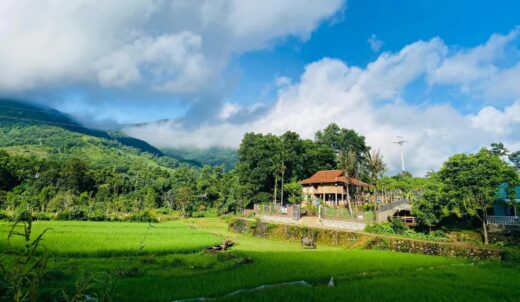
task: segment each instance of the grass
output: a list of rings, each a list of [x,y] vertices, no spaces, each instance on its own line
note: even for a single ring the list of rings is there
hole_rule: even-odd
[[[350,215],[349,209],[345,208],[340,208],[322,207],[322,213],[323,217],[342,219],[350,219],[359,220],[358,216],[363,216],[363,221],[375,221],[375,216],[373,211],[353,211],[352,215]]]
[[[161,254],[176,253],[187,253],[198,251],[202,248],[221,241],[221,239],[204,231],[199,230],[177,221],[149,225],[148,223],[118,222],[62,221],[36,221],[33,226],[33,233],[38,234],[45,229],[50,229],[45,236],[42,244],[52,255],[69,256],[88,256],[105,257],[129,255],[135,255],[140,249],[141,253]],[[0,222],[0,232],[6,235],[10,228],[7,222]],[[21,238],[16,238],[9,243],[16,247],[22,244]],[[0,247],[7,245],[5,240],[0,240]]]
[[[86,271],[97,273],[108,272],[116,276],[116,301],[167,301],[205,297],[220,297],[240,289],[254,288],[261,285],[303,280],[311,283],[310,287],[292,286],[269,289],[226,297],[224,301],[454,301],[516,301],[520,294],[520,268],[515,265],[507,265],[495,262],[476,262],[464,259],[408,254],[374,250],[344,249],[336,247],[318,246],[317,250],[303,250],[297,243],[264,239],[231,233],[227,229],[226,223],[217,218],[202,218],[156,224],[157,229],[150,229],[146,247],[148,254],[131,254],[127,251],[134,251],[148,228],[148,224],[112,222],[37,222],[37,229],[51,227],[56,230],[45,239],[51,256],[49,265],[52,273],[42,284],[42,299],[48,299],[56,288],[73,288],[73,280]],[[231,251],[217,254],[200,252],[201,247],[210,245],[227,237],[237,243]],[[331,275],[336,279],[336,287],[326,287]],[[2,224],[1,230],[6,230],[6,225]],[[191,252],[183,254],[178,251]]]

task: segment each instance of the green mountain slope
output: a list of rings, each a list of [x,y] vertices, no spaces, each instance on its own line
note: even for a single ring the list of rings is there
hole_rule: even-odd
[[[138,150],[160,156],[164,155],[160,150],[141,140],[126,136],[119,132],[113,132],[109,133],[104,131],[87,128],[77,122],[71,117],[54,109],[14,100],[4,99],[0,99],[0,127],[6,127],[21,126],[23,127],[32,125],[37,126],[45,125],[50,126],[55,126],[70,131],[89,135],[110,140],[114,140],[126,146],[138,149]]]
[[[145,142],[137,139],[125,136],[120,133],[109,133],[84,127],[69,116],[56,110],[18,101],[0,99],[0,148],[12,154],[31,154],[39,157],[58,156],[75,156],[90,160],[93,164],[100,165],[105,164],[110,165],[115,162],[123,163],[136,160],[148,165],[172,168],[187,164],[163,155],[161,151]]]
[[[181,161],[185,161],[193,165],[200,166],[206,165],[217,166],[224,165],[225,169],[228,170],[234,168],[238,160],[237,150],[233,149],[221,148],[214,147],[207,149],[163,149],[163,152],[167,155]]]

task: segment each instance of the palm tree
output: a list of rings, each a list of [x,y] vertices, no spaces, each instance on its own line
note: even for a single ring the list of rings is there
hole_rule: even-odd
[[[372,183],[375,187],[375,191],[376,201],[377,203],[377,181],[383,174],[386,169],[386,165],[383,160],[383,157],[379,149],[377,151],[367,152],[366,153],[367,162],[367,166],[370,178]]]
[[[349,177],[355,173],[357,165],[357,154],[353,151],[349,151],[341,150],[338,155],[338,159],[340,167],[343,171],[345,177]],[[347,202],[350,215],[352,216],[352,208],[350,199],[349,184],[347,180]]]

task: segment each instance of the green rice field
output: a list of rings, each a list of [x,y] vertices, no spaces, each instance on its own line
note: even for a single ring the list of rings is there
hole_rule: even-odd
[[[515,264],[399,253],[386,251],[354,249],[320,246],[315,250],[302,249],[298,243],[264,239],[230,233],[225,222],[217,218],[201,218],[188,220],[155,224],[110,222],[36,222],[35,233],[46,228],[51,228],[44,242],[49,254],[49,272],[41,283],[41,300],[56,300],[56,289],[63,289],[68,292],[74,291],[75,281],[86,272],[112,275],[114,284],[113,301],[170,301],[207,297],[225,301],[517,301],[520,296],[520,267]],[[227,252],[211,253],[200,251],[206,247],[226,239],[230,239],[237,244]],[[8,224],[2,221],[2,247],[6,246]],[[262,285],[275,285],[251,291],[247,290],[229,295],[237,290],[257,288]],[[333,287],[327,286],[331,277],[335,280]],[[281,285],[282,283],[305,281],[292,285]]]

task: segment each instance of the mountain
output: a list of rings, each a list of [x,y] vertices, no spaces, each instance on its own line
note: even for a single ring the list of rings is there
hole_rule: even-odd
[[[0,99],[0,126],[19,125],[25,126],[30,125],[41,125],[54,126],[74,132],[85,134],[97,137],[111,140],[115,140],[126,146],[138,149],[138,150],[159,156],[164,156],[163,152],[147,143],[138,139],[126,136],[119,132],[113,132],[109,133],[104,131],[87,128],[77,122],[70,116],[55,109],[21,101],[5,99]]]
[[[119,132],[108,132],[84,127],[70,116],[54,109],[16,100],[0,99],[0,149],[13,154],[28,154],[40,157],[57,156],[74,156],[88,159],[95,164],[104,164],[111,165],[111,162],[126,163],[133,161],[139,161],[148,165],[174,168],[183,165],[190,165],[189,161],[178,160],[167,156],[160,150],[141,140],[127,136]]]

